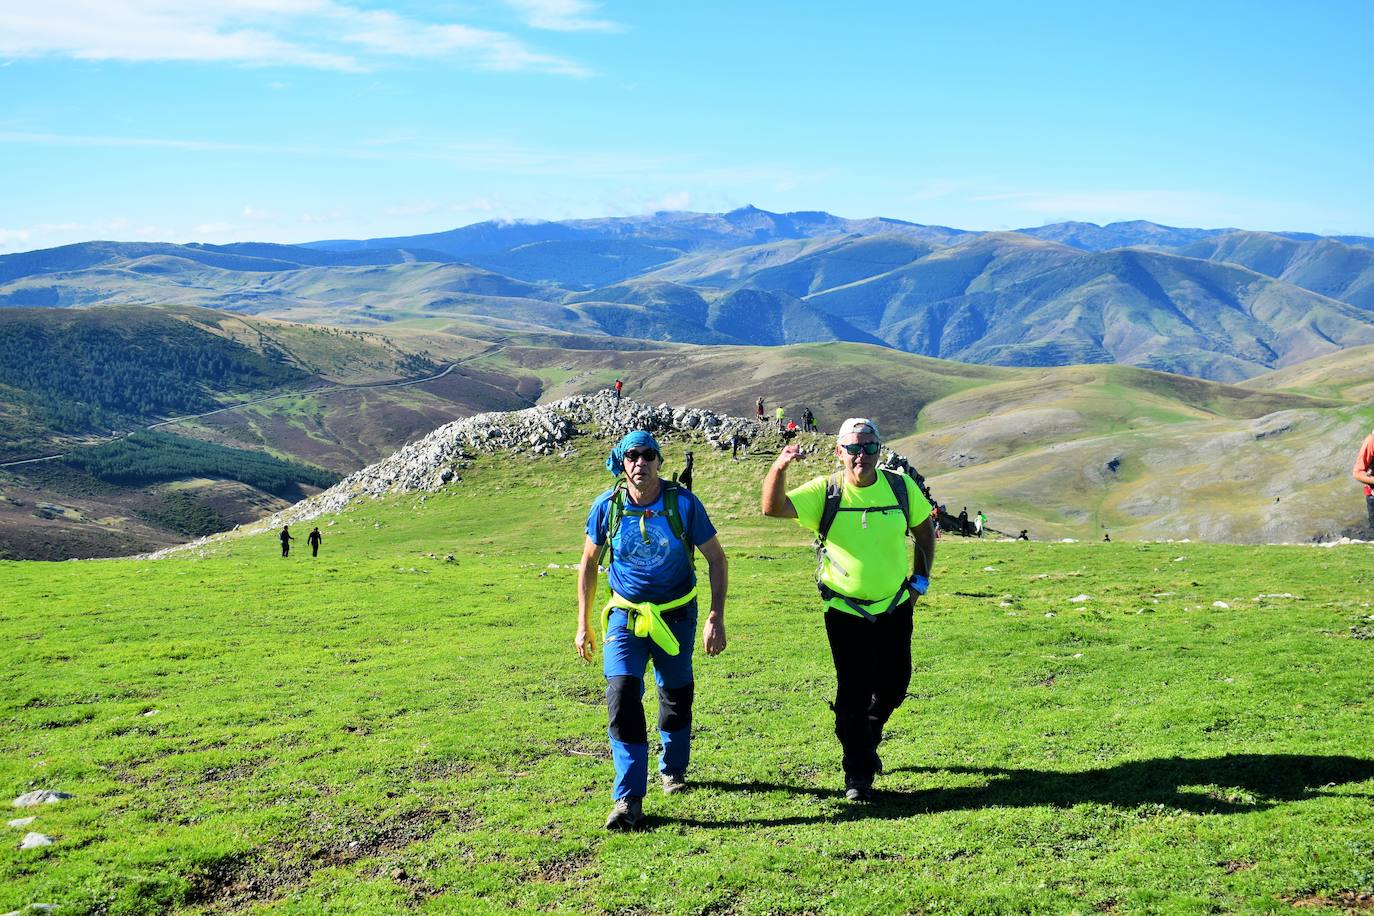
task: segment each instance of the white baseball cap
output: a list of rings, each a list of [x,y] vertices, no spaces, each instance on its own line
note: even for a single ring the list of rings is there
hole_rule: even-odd
[[[847,419],[843,422],[837,435],[837,444],[841,444],[844,438],[852,434],[862,434],[866,432],[871,433],[875,439],[881,442],[882,438],[876,423],[870,419],[853,417]]]

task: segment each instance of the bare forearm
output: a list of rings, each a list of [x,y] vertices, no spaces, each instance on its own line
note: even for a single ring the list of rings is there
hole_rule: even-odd
[[[916,574],[929,577],[933,568],[935,549],[935,541],[933,525],[929,518],[913,531],[914,535],[914,549],[913,568]]]
[[[597,586],[597,568],[594,560],[590,564],[584,560],[579,567],[578,580],[578,600],[579,624],[584,627],[590,628],[591,620],[591,612]]]
[[[776,462],[769,470],[765,478],[762,491],[761,506],[764,515],[770,517],[789,517],[788,511],[791,507],[786,495],[786,465],[779,466]]]
[[[711,593],[711,600],[710,617],[723,621],[724,612],[728,587],[728,563],[723,555],[717,560],[708,560],[708,571]]]

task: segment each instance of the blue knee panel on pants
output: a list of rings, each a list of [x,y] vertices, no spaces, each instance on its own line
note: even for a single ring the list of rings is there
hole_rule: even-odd
[[[614,798],[646,795],[648,751],[647,741],[624,741],[623,736],[637,736],[644,733],[642,702],[644,673],[651,658],[654,664],[656,682],[660,692],[671,689],[677,695],[694,682],[691,661],[695,643],[697,607],[693,601],[678,612],[671,612],[668,623],[679,643],[679,655],[670,656],[648,638],[635,636],[628,626],[628,614],[622,609],[613,610],[609,620],[603,654],[603,670],[608,681],[608,699],[612,720],[608,731],[615,770]],[[689,725],[670,732],[659,730],[664,752],[660,758],[660,771],[684,774],[689,763],[691,730]],[[631,715],[638,718],[637,726],[627,720]],[[636,679],[637,685],[627,679]]]

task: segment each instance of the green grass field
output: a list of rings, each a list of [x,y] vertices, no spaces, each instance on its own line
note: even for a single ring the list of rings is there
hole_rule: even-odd
[[[647,798],[648,830],[627,836],[602,833],[611,778],[600,667],[581,664],[572,648],[575,570],[586,506],[610,481],[589,444],[577,459],[485,459],[441,495],[394,497],[318,521],[326,541],[317,560],[300,541],[284,561],[273,533],[227,540],[179,559],[0,564],[0,645],[7,677],[0,691],[0,786],[10,799],[34,788],[72,792],[74,799],[9,815],[38,819],[11,831],[0,857],[0,911],[56,902],[64,913],[264,912],[329,913],[562,911],[636,913],[1267,913],[1305,907],[1368,909],[1374,888],[1374,758],[1369,690],[1374,550],[1151,544],[940,543],[932,595],[919,606],[910,697],[891,722],[876,805],[846,804],[828,706],[834,681],[801,529],[756,516],[764,458],[738,465],[697,449],[698,492],[711,510],[732,563],[727,653],[712,660],[698,653],[693,792]],[[53,846],[18,850],[27,830],[52,835]]]

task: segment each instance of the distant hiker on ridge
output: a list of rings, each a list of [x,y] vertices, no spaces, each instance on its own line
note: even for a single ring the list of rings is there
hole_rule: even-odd
[[[814,416],[809,406],[803,408],[802,413],[802,418],[803,422],[802,427],[806,432],[816,432],[817,428],[815,423]]]
[[[732,461],[738,460],[742,452],[743,456],[747,460],[747,452],[749,441],[739,430],[731,435]]]
[[[1353,468],[1352,475],[1356,481],[1364,484],[1364,489],[1370,534],[1374,536],[1374,431],[1366,438],[1357,457]]]
[[[618,408],[622,395],[623,383],[620,378],[616,378],[613,387],[615,408]]]
[[[757,398],[755,407],[756,409],[756,418],[759,422],[763,422],[765,416],[764,405],[764,398],[761,396]]]
[[[614,476],[626,478],[596,498],[589,514],[578,578],[578,624],[573,646],[581,658],[590,661],[595,653],[592,608],[597,592],[598,560],[604,555],[612,597],[600,612],[610,741],[615,774],[612,809],[604,826],[609,830],[632,830],[643,820],[642,802],[647,790],[648,746],[642,699],[647,664],[652,658],[658,690],[661,783],[667,795],[683,790],[689,762],[694,686],[692,659],[698,613],[694,549],[707,559],[712,605],[702,632],[703,649],[712,657],[726,650],[724,615],[728,579],[726,558],[704,506],[689,490],[660,476],[663,453],[651,434],[637,430],[621,438],[605,464]]]
[[[876,423],[866,418],[845,419],[835,443],[840,470],[829,477],[817,477],[788,492],[785,470],[801,454],[798,445],[785,446],[764,479],[761,503],[764,516],[796,519],[801,526],[816,533],[819,576],[817,584],[825,607],[824,621],[836,672],[835,731],[843,750],[846,798],[857,803],[872,800],[872,779],[883,770],[877,750],[887,720],[905,698],[912,672],[911,651],[914,602],[928,590],[935,545],[929,506],[910,477],[877,468],[881,439]],[[915,539],[914,574],[906,546],[908,533]]]
[[[974,520],[976,537],[983,538],[988,518],[980,508],[977,512]]]
[[[693,468],[694,459],[693,452],[689,450],[684,453],[684,466],[677,478],[678,481],[685,489],[692,490]]]
[[[295,539],[289,534],[289,526],[283,526],[279,536],[281,543],[281,556],[284,558],[289,556],[290,542]]]
[[[784,429],[785,417],[785,410],[783,406],[779,405],[775,410],[775,418],[778,429],[780,432]]]
[[[959,528],[959,533],[966,537],[970,536],[970,522],[966,507],[963,507],[958,516]]]
[[[309,534],[307,539],[312,551],[312,557],[317,557],[320,546],[322,542],[322,535],[316,526]]]

